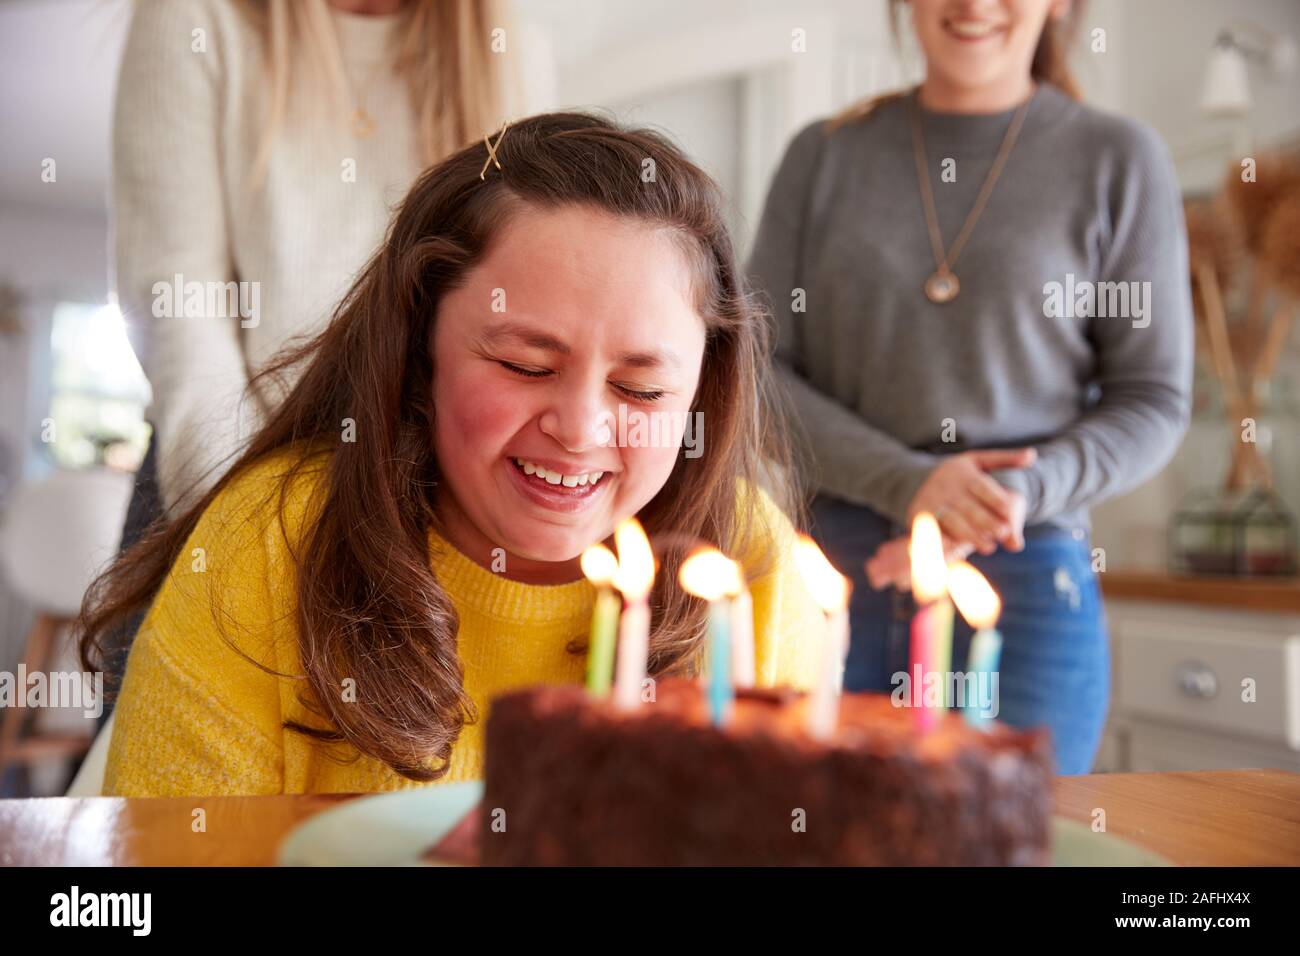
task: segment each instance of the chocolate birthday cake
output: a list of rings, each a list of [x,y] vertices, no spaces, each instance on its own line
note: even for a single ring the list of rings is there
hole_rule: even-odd
[[[496,698],[487,722],[485,795],[477,821],[480,861],[486,865],[1038,865],[1049,864],[1052,762],[1048,731],[1018,731],[994,722],[986,731],[970,726],[955,712],[945,712],[929,730],[919,728],[913,709],[895,707],[886,694],[843,694],[838,728],[832,740],[818,741],[805,731],[808,696],[790,689],[740,690],[728,725],[712,726],[701,684],[681,679],[660,679],[655,700],[627,713],[573,685],[537,687]]]

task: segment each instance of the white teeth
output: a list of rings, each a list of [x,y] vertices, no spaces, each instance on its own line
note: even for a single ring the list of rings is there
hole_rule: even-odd
[[[562,485],[569,488],[596,484],[603,476],[605,472],[595,472],[572,475],[566,475],[546,469],[533,463],[517,457],[514,461],[526,475],[534,475],[552,485]]]
[[[951,30],[959,35],[972,38],[985,36],[993,32],[993,27],[987,24],[971,21],[949,21],[948,25]]]

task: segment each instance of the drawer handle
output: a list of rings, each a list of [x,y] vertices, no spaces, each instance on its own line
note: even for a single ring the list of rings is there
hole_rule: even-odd
[[[1179,665],[1177,672],[1177,684],[1184,694],[1201,699],[1209,699],[1214,697],[1217,693],[1218,688],[1215,674],[1209,666],[1200,661],[1188,661]]]

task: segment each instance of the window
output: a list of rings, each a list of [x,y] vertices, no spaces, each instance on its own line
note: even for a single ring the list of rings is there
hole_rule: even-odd
[[[125,323],[116,306],[63,302],[54,308],[51,336],[51,402],[49,416],[42,426],[42,437],[56,465],[77,469],[101,463],[127,470],[136,470],[148,445],[149,429],[143,417],[150,400],[150,388],[128,340]]]

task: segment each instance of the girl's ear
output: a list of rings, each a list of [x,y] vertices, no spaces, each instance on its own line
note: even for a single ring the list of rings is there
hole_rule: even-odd
[[[1062,20],[1068,16],[1073,6],[1073,0],[1054,0],[1049,10],[1049,18],[1055,20]]]

